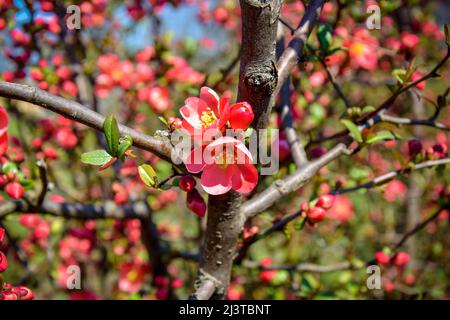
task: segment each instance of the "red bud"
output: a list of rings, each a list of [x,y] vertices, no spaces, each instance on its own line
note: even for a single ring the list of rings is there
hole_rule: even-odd
[[[410,255],[406,252],[399,252],[395,257],[394,264],[395,262],[395,265],[400,267],[406,265],[410,260]]]
[[[377,264],[384,265],[388,265],[390,261],[390,256],[385,253],[381,251],[379,251],[375,253],[375,259],[377,263]]]
[[[17,182],[10,182],[5,186],[5,190],[10,197],[14,199],[18,199],[22,198],[23,195],[25,190],[21,184]]]
[[[251,106],[245,102],[241,102],[243,103],[238,103],[231,106],[229,121],[230,124],[233,129],[240,129],[245,130],[249,127],[253,120],[254,114]]]
[[[187,205],[189,208],[191,210],[197,215],[200,217],[204,216],[206,212],[206,204],[205,202],[196,189],[193,189],[192,191],[187,194]]]
[[[315,206],[324,208],[325,209],[330,209],[333,205],[335,198],[335,196],[330,194],[328,194],[320,196]]]
[[[183,191],[188,192],[192,191],[195,187],[196,186],[196,182],[194,178],[190,175],[186,175],[181,177],[179,182],[179,186]]]
[[[321,207],[314,207],[310,209],[307,216],[309,221],[313,223],[316,223],[321,221],[325,219],[326,217],[326,210]]]

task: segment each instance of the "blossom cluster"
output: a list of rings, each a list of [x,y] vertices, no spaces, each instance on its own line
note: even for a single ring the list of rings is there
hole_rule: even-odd
[[[190,153],[184,160],[187,170],[193,174],[201,174],[201,185],[208,194],[215,195],[224,194],[232,189],[243,194],[247,194],[253,190],[257,184],[258,178],[258,172],[252,163],[254,158],[243,142],[233,137],[221,135],[228,129],[244,131],[248,129],[254,117],[252,106],[245,102],[230,104],[228,98],[220,98],[211,88],[201,87],[200,97],[189,97],[180,111],[182,116],[181,129],[191,137],[194,143]]]
[[[18,286],[14,287],[9,283],[4,282],[0,274],[0,300],[30,300],[34,299],[34,294],[28,287],[22,286]],[[1,252],[1,246],[4,240],[6,231],[2,228],[0,228],[0,273],[2,273],[6,270],[8,266],[8,262],[6,256],[2,250]]]

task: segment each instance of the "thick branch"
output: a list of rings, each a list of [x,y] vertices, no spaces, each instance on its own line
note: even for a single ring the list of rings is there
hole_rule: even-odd
[[[85,204],[63,203],[48,201],[44,201],[41,206],[34,207],[29,205],[24,201],[18,200],[20,201],[10,201],[0,204],[0,220],[11,213],[39,213],[68,218],[72,218],[85,220],[90,219],[102,219],[106,218],[119,219],[146,218],[150,215],[149,207],[143,202],[137,202],[131,205],[122,207],[116,205],[113,201],[109,201],[99,204]]]
[[[312,0],[307,7],[304,15],[293,35],[293,38],[277,63],[278,71],[278,84],[275,92],[279,91],[282,85],[298,62],[302,60],[303,50],[308,38],[314,27],[322,6],[325,2],[325,0]]]
[[[34,87],[19,84],[0,81],[0,96],[11,99],[14,99],[31,103],[52,111],[65,117],[86,125],[99,131],[103,131],[103,124],[105,117],[74,101],[68,100],[51,94],[47,92]],[[165,139],[152,137],[120,124],[119,128],[122,135],[128,135],[132,137],[134,146],[151,152],[164,160],[171,161],[171,157],[172,147],[169,141]]]
[[[268,208],[284,196],[299,189],[303,186],[323,167],[340,156],[348,152],[347,146],[343,143],[340,143],[326,154],[320,158],[309,163],[295,172],[295,173],[281,180],[277,180],[272,186],[250,199],[242,205],[241,210],[247,218],[249,218]]]
[[[240,2],[242,13],[242,40],[239,84],[238,101],[246,101],[253,107],[255,114],[253,126],[256,129],[266,128],[271,110],[272,95],[277,85],[276,54],[276,38],[279,14],[281,6],[281,0],[275,0],[267,1],[259,0],[241,0]]]

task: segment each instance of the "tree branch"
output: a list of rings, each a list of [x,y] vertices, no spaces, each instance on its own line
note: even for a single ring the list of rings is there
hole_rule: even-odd
[[[105,117],[74,101],[68,100],[61,97],[55,96],[47,92],[34,87],[19,84],[0,81],[0,96],[11,99],[14,99],[31,103],[52,111],[65,117],[86,125],[99,131],[103,131],[103,124]],[[119,125],[120,134],[132,136],[133,141],[133,145],[144,150],[150,151],[159,157],[167,161],[171,162],[172,147],[170,143],[167,139],[152,137],[125,126]]]
[[[280,58],[277,63],[278,71],[278,84],[275,93],[279,91],[282,85],[298,62],[302,60],[303,50],[308,38],[314,27],[321,10],[322,5],[325,3],[325,0],[312,0],[307,7],[305,13],[293,35],[293,39],[292,39]]]
[[[272,186],[263,191],[241,205],[241,210],[247,219],[268,208],[285,195],[297,190],[306,184],[321,168],[342,155],[348,152],[347,146],[343,143],[340,143],[320,158],[314,161],[309,162],[308,164],[298,170],[293,174],[281,180],[277,180]]]
[[[398,176],[410,173],[410,172],[423,169],[441,165],[450,164],[450,158],[445,158],[443,159],[426,161],[415,165],[411,168],[406,168],[397,170],[387,173],[372,180],[363,184],[358,185],[354,187],[343,189],[338,189],[330,193],[332,194],[342,194],[351,192],[362,189],[369,189],[373,187],[381,185],[386,183]]]
[[[103,219],[107,218],[116,219],[124,219],[145,218],[150,215],[149,209],[145,202],[136,202],[131,205],[122,207],[116,205],[113,201],[109,201],[99,204],[87,204],[61,203],[49,201],[44,201],[41,206],[32,206],[21,200],[16,201],[9,201],[0,204],[0,220],[11,213],[39,213],[68,218],[72,218],[85,220],[90,219]]]

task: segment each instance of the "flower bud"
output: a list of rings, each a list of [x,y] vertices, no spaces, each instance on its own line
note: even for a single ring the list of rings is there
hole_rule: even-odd
[[[314,207],[309,210],[307,217],[310,222],[315,223],[319,222],[325,219],[326,217],[326,210],[321,207]]]
[[[12,198],[14,199],[18,199],[22,198],[23,195],[25,190],[21,184],[17,182],[10,182],[5,186],[5,190],[8,195]]]
[[[390,257],[385,252],[379,251],[375,253],[375,262],[376,260],[377,264],[384,265],[388,265],[390,261]]]
[[[196,184],[196,182],[193,176],[189,175],[186,175],[181,177],[179,182],[179,186],[182,190],[186,192],[190,192],[195,188]]]
[[[395,257],[394,263],[396,264],[394,265],[401,267],[407,264],[410,260],[410,255],[406,252],[399,252]]]
[[[232,106],[230,111],[229,122],[233,129],[240,129],[245,130],[249,127],[252,122],[254,118],[254,114],[251,106],[245,102],[241,102],[243,103],[238,103]]]
[[[320,196],[315,206],[320,207],[324,209],[330,209],[333,205],[335,198],[335,196],[330,194],[328,194]]]
[[[188,208],[194,212],[194,213],[200,217],[204,216],[206,212],[206,204],[205,202],[199,193],[195,188],[187,194],[187,204]]]
[[[413,139],[409,141],[408,140],[408,145],[409,155],[412,157],[416,156],[418,154],[422,151],[422,143],[417,139]]]

